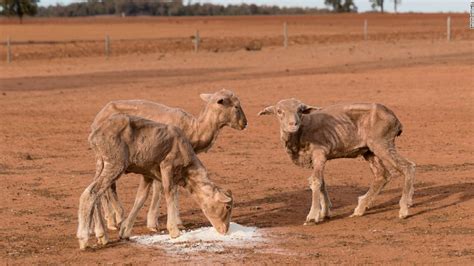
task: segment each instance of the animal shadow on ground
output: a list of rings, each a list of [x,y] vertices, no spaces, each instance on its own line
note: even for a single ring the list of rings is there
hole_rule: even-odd
[[[303,223],[310,208],[311,202],[311,191],[309,189],[278,193],[263,198],[242,202],[237,202],[235,208],[246,208],[243,214],[234,216],[233,219],[235,222],[247,225],[254,225],[260,227],[279,227],[284,226],[299,225]],[[421,208],[421,210],[409,216],[415,216],[445,208],[468,201],[474,198],[474,183],[461,183],[435,186],[433,183],[423,183],[415,186],[414,204],[413,208]],[[366,193],[368,187],[348,186],[329,186],[328,189],[332,204],[333,215],[327,221],[348,218],[357,204],[357,198]],[[365,215],[370,215],[389,211],[398,210],[401,193],[401,188],[385,190],[380,194],[387,194],[394,195],[391,199],[383,203],[374,206],[368,210]],[[454,201],[450,200],[449,203],[445,199],[454,195],[460,195]],[[340,213],[336,210],[345,208],[351,206],[350,210]],[[272,205],[278,205],[273,208]]]
[[[442,209],[468,201],[474,198],[474,183],[457,183],[455,184],[433,186],[428,186],[421,188],[415,187],[415,192],[413,200],[414,204],[412,207],[423,207],[422,210],[412,214],[409,216],[415,216]],[[382,204],[377,205],[372,208],[370,213],[378,213],[399,208],[398,207],[399,197],[395,197]],[[457,199],[447,202],[446,199],[454,195],[459,195]],[[386,192],[390,193],[391,192],[396,194],[401,193],[401,189],[394,189]],[[436,204],[434,203],[442,203],[440,204]]]

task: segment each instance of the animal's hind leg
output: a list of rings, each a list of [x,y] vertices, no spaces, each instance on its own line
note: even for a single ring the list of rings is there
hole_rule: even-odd
[[[321,203],[320,220],[321,218],[322,220],[327,217],[330,217],[331,214],[330,209],[332,208],[332,204],[329,197],[327,190],[326,184],[324,180],[323,178],[322,183],[320,190],[321,191],[320,195]]]
[[[95,226],[94,227],[95,235],[98,241],[99,246],[100,245],[104,245],[108,243],[108,238],[107,233],[105,229],[105,224],[104,219],[102,213],[101,205],[103,205],[99,202],[103,201],[99,198],[96,200],[99,201],[94,207],[94,214],[93,212],[94,222]]]
[[[102,195],[121,174],[124,168],[115,166],[106,163],[99,176],[85,189],[80,198],[78,217],[78,225],[77,236],[81,250],[87,247],[89,229],[91,225],[94,212],[94,208],[98,207],[97,205],[97,201]],[[95,226],[104,226],[100,221],[100,216],[99,216]],[[97,228],[95,232],[100,233],[101,228]],[[106,234],[106,232],[102,227],[102,231]],[[100,214],[97,210],[97,214],[100,215]],[[105,239],[106,235],[104,235]]]
[[[374,147],[368,147],[374,152],[376,156],[380,158],[384,165],[388,166],[390,165],[405,176],[404,185],[400,202],[399,218],[406,218],[408,215],[408,211],[409,207],[412,203],[413,194],[414,192],[415,170],[416,165],[412,162],[404,158],[397,153],[393,142],[392,142],[385,144],[386,143],[371,145]]]
[[[381,191],[384,187],[391,179],[391,175],[390,173],[383,164],[381,160],[372,153],[371,152],[364,155],[365,160],[369,163],[370,168],[374,176],[374,179],[367,193],[358,199],[358,205],[351,216],[352,217],[357,216],[361,216],[365,213],[366,209],[370,208],[375,198]]]
[[[173,171],[172,167],[165,165],[163,162],[160,168],[161,168],[163,190],[167,205],[167,227],[169,234],[171,238],[177,238],[180,234],[176,219],[177,215],[176,214],[177,212],[176,207],[174,200],[176,190],[172,188],[177,185],[173,183]]]
[[[107,225],[108,229],[113,230],[117,230],[117,226],[121,223],[123,215],[123,209],[119,201],[118,202],[118,197],[116,191],[116,185],[114,182],[109,190],[102,196],[100,203],[101,207],[100,207],[103,211]],[[99,177],[104,169],[104,162],[101,157],[97,157],[96,164],[96,173],[94,179],[95,181]]]
[[[111,201],[112,194],[111,189],[108,189],[101,198],[100,202],[101,208],[104,214],[104,217],[106,221],[107,227],[110,230],[117,230],[117,223],[115,217],[116,217],[116,213],[112,205],[112,199]]]

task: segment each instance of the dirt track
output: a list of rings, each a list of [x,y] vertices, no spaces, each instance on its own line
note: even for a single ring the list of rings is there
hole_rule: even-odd
[[[287,50],[271,44],[258,52],[248,52],[239,48],[232,52],[211,53],[206,51],[198,54],[184,51],[155,52],[144,55],[126,54],[105,60],[101,57],[83,57],[29,60],[28,56],[9,65],[0,62],[0,194],[0,261],[10,263],[164,263],[340,263],[445,263],[468,264],[474,260],[474,143],[473,139],[474,31],[460,30],[463,37],[449,43],[442,39],[443,26],[433,31],[438,38],[405,38],[403,34],[392,40],[372,40],[367,42],[354,38],[341,41],[294,43]],[[197,115],[202,105],[198,93],[215,91],[223,87],[231,89],[239,95],[249,121],[249,129],[243,132],[225,129],[209,152],[200,156],[215,182],[232,190],[237,202],[232,220],[240,224],[260,227],[268,241],[255,247],[229,249],[224,252],[174,256],[158,248],[145,248],[132,243],[115,241],[111,245],[86,252],[79,251],[75,235],[79,195],[90,182],[95,170],[94,156],[87,143],[90,123],[100,108],[110,100],[142,98],[180,107]],[[310,205],[311,194],[306,179],[310,172],[293,165],[281,146],[276,118],[255,116],[263,107],[289,97],[299,98],[309,104],[321,106],[344,102],[381,102],[393,109],[404,125],[404,132],[397,142],[400,153],[418,163],[415,202],[408,220],[397,219],[401,178],[394,179],[376,200],[376,205],[362,218],[348,218],[357,203],[357,197],[365,193],[372,178],[366,163],[361,159],[331,161],[326,168],[326,180],[333,205],[332,220],[313,226],[302,226]],[[180,197],[182,218],[187,227],[195,228],[209,224],[183,190]],[[194,31],[193,23],[207,24],[209,29],[225,26],[240,28],[252,23],[252,19],[241,20],[234,18],[214,22],[208,19],[176,20]],[[131,209],[138,178],[128,174],[119,181],[119,193],[126,208]],[[444,15],[410,15],[411,19],[402,20],[412,32],[425,32],[426,24],[434,18],[443,22]],[[359,23],[361,18],[353,15],[342,25],[335,23],[332,33],[345,35],[348,25]],[[371,20],[393,21],[376,29],[380,32],[396,32],[390,25],[397,19],[374,16]],[[133,233],[137,235],[147,234],[142,210]],[[307,23],[307,18],[292,18],[296,28]],[[52,30],[49,34],[59,40],[65,35]],[[43,23],[24,24],[24,28],[39,27]],[[71,21],[63,27],[78,27],[79,22]],[[300,36],[311,35],[303,25]],[[37,48],[31,48],[41,55],[48,52]],[[135,23],[132,18],[126,25],[131,28]],[[264,31],[267,24],[263,23],[257,30]],[[111,231],[111,237],[116,241],[118,235]],[[180,36],[187,36],[189,32],[182,30]],[[271,21],[284,21],[280,16]],[[281,31],[278,27],[271,39]],[[81,24],[86,30],[89,22]],[[25,30],[25,39],[31,39]]]

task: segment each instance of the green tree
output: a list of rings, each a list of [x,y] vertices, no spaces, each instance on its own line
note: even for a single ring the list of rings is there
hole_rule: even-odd
[[[370,1],[372,4],[372,8],[375,9],[379,7],[380,7],[381,13],[384,13],[384,0],[370,0]]]
[[[15,15],[19,17],[20,23],[22,23],[24,15],[35,16],[38,10],[37,2],[38,4],[39,0],[0,0],[0,14],[2,15],[11,16]]]
[[[350,12],[357,11],[357,8],[354,3],[353,0],[325,0],[325,4],[328,6],[331,6],[335,12]]]

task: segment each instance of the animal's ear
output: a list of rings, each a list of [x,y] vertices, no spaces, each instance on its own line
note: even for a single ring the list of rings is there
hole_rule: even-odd
[[[204,94],[200,94],[200,98],[206,102],[209,102],[212,98],[213,94],[209,94],[205,93]]]
[[[232,196],[230,192],[230,194],[222,192],[219,189],[215,191],[215,193],[214,198],[218,201],[224,203],[228,203],[232,201]]]
[[[259,116],[264,115],[266,115],[275,114],[275,107],[273,106],[268,106],[258,113]]]
[[[302,104],[299,109],[300,109],[301,113],[304,114],[308,114],[312,112],[313,111],[319,110],[323,108],[313,106],[309,106],[304,104]]]

